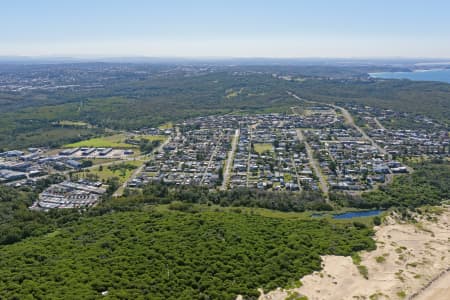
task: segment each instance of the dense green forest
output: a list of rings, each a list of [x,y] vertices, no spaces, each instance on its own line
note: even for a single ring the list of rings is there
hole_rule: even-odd
[[[332,103],[340,102],[362,104],[369,105],[375,107],[389,109],[400,112],[407,112],[415,114],[423,114],[441,121],[448,125],[450,112],[450,84],[435,82],[423,82],[404,80],[374,80],[368,81],[346,80],[304,80],[306,81],[292,83],[291,88],[297,95],[306,99],[322,102]]]
[[[320,269],[320,255],[327,254],[348,255],[364,249],[374,249],[375,245],[371,237],[372,231],[363,224],[350,222],[336,223],[325,220],[297,220],[240,213],[207,211],[195,213],[168,211],[161,212],[151,210],[110,213],[95,217],[83,217],[72,223],[49,234],[0,248],[0,297],[10,299],[44,298],[49,299],[91,299],[100,297],[102,292],[108,291],[107,299],[234,299],[240,293],[248,299],[256,299],[258,295],[257,288],[261,287],[268,290],[293,283],[304,275]]]
[[[270,209],[282,211],[291,211],[302,212],[306,210],[333,210],[332,206],[326,203],[321,193],[313,191],[304,191],[300,193],[282,192],[275,192],[246,188],[241,188],[224,191],[212,191],[206,187],[192,186],[168,186],[164,184],[156,183],[145,186],[141,195],[134,196],[135,201],[153,204],[163,204],[178,201],[190,203],[210,204],[219,205],[225,207],[231,206],[254,207]]]
[[[37,198],[38,193],[51,184],[62,181],[61,176],[55,175],[37,182],[37,187],[33,190],[26,189],[20,190],[4,186],[0,186],[0,245],[11,244],[32,236],[39,236],[53,230],[61,223],[65,222],[64,220],[67,215],[73,215],[77,212],[67,211],[53,211],[49,213],[38,212],[29,210],[28,207],[32,205],[33,201]]]

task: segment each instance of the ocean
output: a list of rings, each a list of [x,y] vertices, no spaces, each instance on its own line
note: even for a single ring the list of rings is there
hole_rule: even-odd
[[[433,70],[419,70],[412,72],[390,72],[370,73],[369,75],[374,78],[395,79],[407,79],[415,81],[438,81],[443,82],[450,83],[450,69],[437,69]]]

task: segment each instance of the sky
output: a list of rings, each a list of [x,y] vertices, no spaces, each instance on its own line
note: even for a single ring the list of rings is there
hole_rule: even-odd
[[[450,1],[443,0],[289,0],[83,0],[0,0],[0,56],[99,56],[108,57],[137,56],[160,57],[267,57],[284,58],[323,57],[344,58],[393,57],[450,58]]]

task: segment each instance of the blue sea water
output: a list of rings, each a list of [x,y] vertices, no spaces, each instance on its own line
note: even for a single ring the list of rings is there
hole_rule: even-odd
[[[369,211],[363,211],[351,212],[335,215],[334,214],[333,219],[348,219],[360,217],[366,217],[379,215],[383,212],[380,210],[373,210]]]
[[[412,72],[390,72],[370,73],[369,75],[374,78],[393,79],[407,79],[415,81],[438,81],[443,82],[450,83],[450,69],[438,69],[434,70],[420,70]]]

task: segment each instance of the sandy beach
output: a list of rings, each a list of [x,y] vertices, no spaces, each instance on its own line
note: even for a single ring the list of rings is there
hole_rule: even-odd
[[[377,243],[377,250],[361,253],[361,265],[366,267],[368,272],[368,279],[364,278],[350,257],[334,256],[323,256],[323,270],[301,278],[302,286],[291,290],[285,290],[279,289],[260,296],[259,300],[281,300],[293,295],[302,295],[307,296],[309,300],[344,299],[403,299],[426,300],[449,300],[450,290],[450,210],[447,206],[440,215],[416,215],[417,223],[404,223],[393,217],[386,218],[385,224],[375,228],[376,232],[374,239]]]

